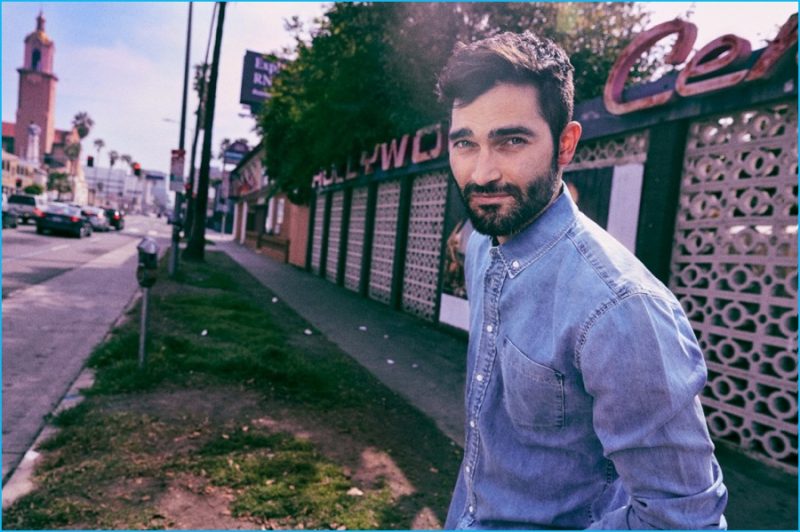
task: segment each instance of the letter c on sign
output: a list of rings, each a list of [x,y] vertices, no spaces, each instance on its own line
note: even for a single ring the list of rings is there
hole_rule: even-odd
[[[641,55],[662,39],[677,32],[678,37],[672,49],[664,59],[666,63],[676,65],[685,61],[691,51],[697,36],[697,27],[693,23],[677,19],[659,24],[638,35],[620,55],[614,65],[604,88],[603,98],[605,106],[610,113],[619,115],[664,104],[672,98],[674,91],[670,90],[627,102],[622,101],[623,90],[630,71]]]

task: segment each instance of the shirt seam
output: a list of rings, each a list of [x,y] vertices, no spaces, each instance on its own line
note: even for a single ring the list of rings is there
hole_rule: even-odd
[[[577,219],[573,217],[573,220],[568,224],[549,241],[539,248],[539,250],[530,258],[526,261],[522,262],[518,269],[514,269],[510,267],[501,247],[498,247],[501,259],[506,270],[511,278],[515,277],[532,264],[540,259],[546,254],[560,241],[570,232],[577,223]]]
[[[673,305],[668,298],[643,288],[638,288],[618,295],[616,294],[599,305],[589,316],[584,322],[579,331],[575,349],[574,363],[577,369],[581,372],[581,363],[582,351],[585,347],[589,335],[596,324],[607,312],[617,307],[622,303],[633,297],[648,297],[663,301],[670,309]]]

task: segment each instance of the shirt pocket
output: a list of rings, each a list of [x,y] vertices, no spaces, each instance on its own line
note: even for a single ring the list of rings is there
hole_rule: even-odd
[[[503,399],[504,407],[514,425],[523,429],[561,429],[564,425],[564,376],[555,370],[532,360],[507,338],[504,340],[500,363],[503,380]]]

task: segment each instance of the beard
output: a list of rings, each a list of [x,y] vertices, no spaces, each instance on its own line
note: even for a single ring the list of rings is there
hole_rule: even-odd
[[[524,190],[518,186],[510,183],[493,183],[483,186],[472,183],[468,183],[461,192],[461,198],[466,208],[474,229],[483,234],[494,237],[511,235],[519,232],[528,225],[545,210],[553,198],[560,184],[560,174],[555,160],[548,171],[533,178]],[[504,204],[493,204],[479,206],[474,209],[470,206],[470,198],[477,193],[500,193],[507,194],[514,200],[509,208]]]

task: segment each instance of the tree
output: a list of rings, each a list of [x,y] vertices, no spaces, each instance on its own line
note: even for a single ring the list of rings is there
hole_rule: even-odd
[[[87,112],[79,112],[74,116],[72,124],[76,129],[79,136],[81,140],[85,138],[89,133],[94,125],[94,120],[89,116]]]
[[[25,187],[22,191],[26,194],[34,195],[38,195],[42,194],[45,190],[40,184],[35,183]]]
[[[108,152],[109,162],[109,176],[111,170],[115,165],[118,159],[119,159],[119,155],[117,151],[115,150],[111,150]]]
[[[649,16],[634,2],[572,3],[375,3],[335,3],[309,31],[295,19],[285,24],[294,34],[295,45],[274,56],[283,64],[270,87],[271,98],[265,102],[258,124],[266,145],[266,163],[272,177],[293,202],[302,202],[309,196],[311,175],[334,164],[344,166],[348,158],[357,163],[361,151],[371,149],[375,144],[446,118],[448,111],[434,98],[435,79],[458,41],[466,42],[504,32],[530,29],[561,44],[570,55],[576,70],[576,95],[578,101],[599,96],[614,60],[635,34],[644,29]],[[658,56],[647,57],[635,74],[643,78],[658,65]]]
[[[81,146],[79,142],[67,144],[64,149],[64,153],[66,157],[70,163],[70,171],[75,173],[77,168],[76,162],[80,157],[81,150]]]
[[[101,139],[99,138],[94,140],[94,145],[97,152],[98,157],[99,159],[100,153],[105,146],[105,142]]]
[[[72,188],[70,182],[68,174],[61,172],[53,172],[48,175],[47,188],[48,192],[53,190],[57,191],[57,200],[60,201],[62,193],[68,193],[72,192]]]

